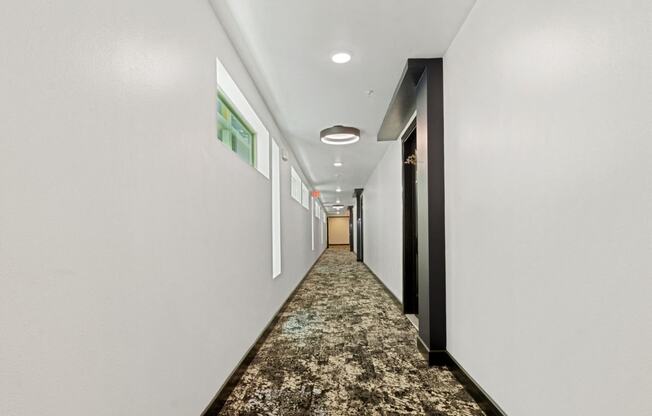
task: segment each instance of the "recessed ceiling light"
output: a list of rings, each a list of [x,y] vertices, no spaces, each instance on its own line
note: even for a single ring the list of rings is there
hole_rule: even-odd
[[[341,167],[342,166],[342,162],[335,162],[334,161],[333,166],[337,167]]]
[[[341,188],[338,187],[336,190],[336,192],[339,192],[337,193],[341,192]]]
[[[336,203],[339,204],[340,204],[340,200],[337,200]]]
[[[357,142],[360,138],[360,130],[356,128],[338,125],[325,129],[320,132],[320,138],[323,143],[333,145],[346,145],[351,144]]]
[[[339,52],[334,54],[331,56],[332,61],[335,63],[341,64],[349,62],[351,60],[351,56],[349,53],[343,52]]]

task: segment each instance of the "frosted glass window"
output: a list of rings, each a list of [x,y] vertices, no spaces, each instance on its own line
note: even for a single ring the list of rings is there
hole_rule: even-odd
[[[302,184],[302,204],[304,208],[309,209],[310,205],[310,198],[309,191],[305,184]]]
[[[251,166],[255,166],[255,133],[244,119],[234,108],[223,94],[219,93],[217,104],[218,126],[218,139],[226,145],[237,154],[243,160]]]
[[[311,245],[313,252],[315,249],[315,222],[314,218],[310,217],[311,227]],[[310,197],[312,209],[314,210],[315,205],[313,197]]]
[[[219,59],[216,59],[217,103],[218,139],[223,142],[242,159],[253,166],[266,177],[269,178],[269,165],[270,139],[268,131],[244,95]]]
[[[319,219],[320,217],[320,207],[316,198],[314,201],[314,208],[313,212],[315,217]]]
[[[295,169],[291,166],[291,194],[292,198],[296,200],[297,202],[301,203],[301,199],[302,197],[301,193],[302,183],[300,178],[298,174]]]

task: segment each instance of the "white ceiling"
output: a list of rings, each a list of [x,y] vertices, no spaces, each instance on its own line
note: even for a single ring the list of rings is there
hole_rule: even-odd
[[[300,162],[304,172],[322,194],[322,201],[327,205],[339,198],[343,204],[352,204],[353,188],[362,188],[389,144],[377,142],[376,136],[407,58],[442,57],[476,0],[212,0],[217,15],[242,58],[282,131]],[[320,143],[319,131],[337,124],[361,128],[361,141],[350,146],[331,146]],[[335,64],[329,58],[337,51],[350,52],[353,58],[348,64]],[[344,165],[338,169],[332,165],[338,159]],[[338,185],[343,190],[339,195],[334,192]]]

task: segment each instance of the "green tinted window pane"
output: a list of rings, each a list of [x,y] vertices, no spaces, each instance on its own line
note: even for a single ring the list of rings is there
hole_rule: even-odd
[[[253,166],[255,161],[255,135],[247,126],[242,119],[229,105],[225,98],[218,94],[217,112],[218,122],[218,139],[226,144],[230,148],[241,158],[249,164]]]
[[[231,126],[235,137],[246,146],[250,147],[252,142],[252,135],[246,128],[239,120],[238,118],[233,118]]]
[[[232,138],[231,130],[228,128],[219,128],[218,138],[230,148],[233,149]]]
[[[234,150],[237,153],[239,157],[248,163],[253,165],[253,153],[251,148],[246,146],[241,143],[243,142],[235,141],[234,140],[235,146]]]
[[[231,125],[230,121],[231,117],[231,113],[229,109],[222,100],[223,99],[219,99],[217,104],[218,108],[217,114],[218,122],[218,138],[230,147],[231,147],[231,137],[230,135]]]

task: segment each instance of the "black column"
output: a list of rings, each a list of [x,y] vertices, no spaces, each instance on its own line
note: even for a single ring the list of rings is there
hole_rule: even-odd
[[[443,93],[442,59],[429,59],[425,63],[423,72],[416,86],[417,136],[417,173],[418,249],[419,335],[422,348],[427,350],[430,361],[435,361],[438,353],[446,350],[446,290],[444,196],[444,138]]]
[[[357,261],[363,262],[363,254],[363,196],[362,198],[363,188],[359,188],[354,190],[354,196],[356,200],[356,222],[355,226],[357,227],[357,242],[356,240]]]
[[[418,286],[419,349],[428,357],[430,365],[446,361],[446,278],[445,255],[444,188],[444,126],[443,103],[443,70],[441,57],[430,59],[408,59],[385,116],[377,137],[379,141],[394,141],[404,133],[404,129],[416,111],[417,149],[416,185],[417,207]]]
[[[353,226],[353,218],[354,220],[353,206],[348,206],[347,208],[349,215],[349,243],[350,251],[353,251],[353,231],[354,233]]]

